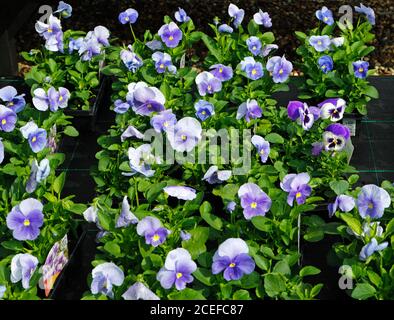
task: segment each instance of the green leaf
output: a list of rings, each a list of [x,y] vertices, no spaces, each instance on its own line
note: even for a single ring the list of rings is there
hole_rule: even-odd
[[[308,36],[304,33],[299,31],[295,31],[295,34],[299,40],[304,41],[305,41],[305,40],[307,37]]]
[[[357,182],[359,179],[359,175],[355,174],[352,174],[348,179],[349,184],[353,185],[353,184],[357,183]]]
[[[117,66],[111,65],[109,65],[101,69],[101,73],[105,75],[110,76],[114,75],[115,76],[123,74],[123,71],[119,68]]]
[[[202,268],[198,268],[193,274],[194,277],[195,275],[195,278],[204,284],[208,286],[212,286],[213,284],[213,277],[211,271],[208,269]]]
[[[252,18],[249,23],[247,29],[248,27],[248,31],[251,36],[256,36],[258,34],[259,30],[259,24],[258,26]]]
[[[251,219],[252,223],[255,227],[257,229],[264,232],[270,232],[272,229],[272,222],[269,218],[262,216],[256,216]]]
[[[53,185],[53,190],[59,195],[63,189],[65,182],[66,174],[67,173],[63,172],[54,180]]]
[[[75,137],[79,136],[79,132],[72,126],[66,126],[64,130],[64,134],[68,136]]]
[[[270,297],[274,297],[278,295],[282,292],[286,290],[286,284],[284,280],[280,274],[271,273],[264,275],[264,287],[266,292]]]
[[[266,44],[270,44],[274,42],[275,41],[275,37],[273,33],[271,32],[265,32],[262,36],[261,38],[262,42]]]
[[[246,290],[240,289],[242,290],[237,290],[233,295],[233,300],[251,300],[251,298],[249,292]]]
[[[266,140],[271,143],[283,144],[284,142],[284,138],[280,135],[276,133],[271,133],[267,135],[266,134],[265,140]]]
[[[269,262],[267,258],[260,256],[262,255],[255,254],[253,257],[256,264],[259,268],[265,271],[267,271],[269,268],[270,267]]]
[[[320,273],[321,271],[321,270],[313,266],[306,266],[302,268],[299,273],[300,277],[310,276],[312,275],[316,275]]]
[[[345,221],[347,225],[351,228],[351,230],[357,234],[361,235],[362,231],[361,224],[359,220],[355,218],[350,214],[346,213],[340,213],[340,218]]]
[[[349,182],[345,180],[342,180],[338,181],[332,181],[329,183],[330,187],[336,194],[336,195],[340,195],[344,193],[348,190],[349,186]]]
[[[201,37],[202,40],[208,49],[211,54],[216,58],[218,62],[221,62],[222,60],[222,55],[220,50],[217,45],[217,44],[212,38],[205,34],[204,33]]]
[[[208,239],[209,233],[209,228],[207,227],[198,227],[188,232],[191,234],[191,239],[187,241],[182,241],[182,247],[187,250],[188,250],[194,260],[198,258],[200,254],[206,252],[206,248],[205,244]]]
[[[0,245],[7,249],[9,250],[16,251],[18,251],[23,250],[23,245],[20,241],[10,240],[8,241],[3,241]]]
[[[372,98],[377,99],[379,98],[379,94],[377,90],[374,86],[368,85],[370,86],[366,86],[362,91],[363,93]]]
[[[116,243],[112,241],[109,242],[108,242],[104,245],[104,249],[109,253],[115,257],[120,257],[124,255],[121,253],[121,249],[119,245]]]
[[[203,295],[201,290],[199,291],[189,288],[185,288],[184,290],[170,293],[168,296],[168,299],[171,300],[206,300],[204,296]]]
[[[218,217],[212,214],[211,215],[212,208],[209,202],[205,201],[200,207],[200,213],[202,218],[213,228],[219,231],[221,231],[223,227],[223,221]]]
[[[291,274],[291,270],[287,262],[288,261],[282,260],[276,263],[273,269],[273,272],[278,273],[284,274],[285,275],[289,275]]]
[[[360,283],[358,284],[357,284],[351,295],[353,299],[363,300],[367,299],[375,295],[376,291],[376,290],[374,287],[367,283]]]

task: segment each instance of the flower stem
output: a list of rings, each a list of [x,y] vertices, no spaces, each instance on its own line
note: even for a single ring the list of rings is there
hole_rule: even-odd
[[[130,28],[134,41],[134,42],[138,42],[138,39],[137,39],[133,29],[132,24],[129,24]]]

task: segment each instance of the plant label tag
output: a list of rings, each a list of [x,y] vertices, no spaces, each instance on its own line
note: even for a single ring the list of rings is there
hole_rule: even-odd
[[[349,128],[351,137],[356,135],[356,121],[355,119],[347,118],[343,118],[343,125],[344,125]]]
[[[45,292],[46,297],[48,297],[50,292],[51,291],[56,280],[67,263],[69,258],[68,257],[68,239],[66,234],[62,239],[54,244],[49,253],[47,257],[44,265],[42,268],[42,281]]]

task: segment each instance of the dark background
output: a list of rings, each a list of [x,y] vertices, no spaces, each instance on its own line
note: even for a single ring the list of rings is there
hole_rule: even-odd
[[[272,30],[277,38],[276,42],[279,46],[278,54],[285,54],[292,60],[296,59],[295,49],[299,44],[294,34],[295,30],[304,31],[316,26],[318,21],[315,17],[315,11],[319,9],[324,5],[333,11],[335,18],[342,16],[338,12],[340,5],[359,5],[360,1],[309,0],[304,1],[294,0],[226,0],[222,1],[212,0],[170,0],[166,1],[158,0],[96,0],[92,1],[84,0],[66,0],[73,8],[73,14],[71,18],[62,21],[63,29],[77,29],[88,31],[99,25],[106,26],[111,32],[113,37],[119,38],[121,42],[131,42],[129,27],[120,24],[117,19],[119,13],[130,7],[136,9],[139,13],[139,19],[134,26],[137,36],[141,37],[146,29],[156,32],[163,23],[163,15],[173,16],[178,7],[183,7],[195,23],[198,29],[211,33],[208,23],[212,23],[214,16],[221,17],[223,22],[227,22],[228,18],[227,9],[230,2],[234,3],[245,10],[244,27],[259,7],[270,14],[273,24]],[[26,51],[40,46],[43,42],[35,31],[34,24],[43,15],[38,13],[39,6],[46,4],[56,9],[58,1],[48,0],[37,0],[29,1],[15,0],[6,5],[3,4],[0,16],[0,33],[14,24],[18,24],[15,32],[15,51]],[[376,22],[374,29],[376,36],[375,45],[377,50],[369,56],[373,67],[383,66],[379,73],[391,73],[394,66],[393,58],[394,54],[393,28],[394,24],[394,0],[371,0],[362,2],[367,6],[371,6],[375,10]],[[359,15],[354,12],[356,19]],[[22,16],[18,21],[18,15]]]

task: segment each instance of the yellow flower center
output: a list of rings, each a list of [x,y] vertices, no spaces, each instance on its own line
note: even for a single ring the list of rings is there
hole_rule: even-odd
[[[219,71],[221,74],[223,72],[223,68],[220,68]]]
[[[12,102],[13,101],[9,102],[9,106],[13,106],[15,104]]]
[[[361,67],[358,69],[359,73],[361,73],[365,70]]]
[[[182,277],[184,275],[182,273],[178,272],[176,275],[177,280],[178,279]]]
[[[159,68],[160,66],[160,69],[164,69],[164,64],[162,64],[164,63],[160,64]]]
[[[52,33],[54,31],[50,28],[48,28],[47,32],[50,33]]]
[[[373,203],[369,203],[368,206],[369,209],[373,209],[374,207]]]
[[[250,205],[251,208],[255,209],[257,207],[257,203],[256,202],[252,202]]]
[[[25,219],[23,223],[25,227],[26,225],[26,227],[29,226],[30,226],[30,221],[27,219]]]
[[[253,74],[251,75],[255,75],[257,73],[256,69],[253,69],[251,73]]]
[[[187,136],[186,135],[182,135],[181,138],[184,142],[185,141],[187,140]]]
[[[260,152],[261,155],[264,155],[265,152],[264,149],[261,149]]]
[[[59,101],[63,101],[64,97],[63,99],[63,96],[60,96],[59,99]]]
[[[155,242],[160,240],[160,236],[156,234],[152,237],[153,242],[154,240]]]
[[[208,85],[207,89],[210,90],[212,89],[212,86],[210,85]]]
[[[6,119],[2,119],[2,122],[1,120],[2,125],[4,125],[8,122],[7,121]]]
[[[296,198],[299,198],[303,195],[299,192],[296,193]]]
[[[206,114],[206,111],[202,111],[201,114],[204,115]]]
[[[125,21],[129,21],[129,17],[125,17]]]
[[[320,41],[317,42],[319,46],[320,45],[323,43]]]
[[[36,142],[37,138],[35,137],[33,137],[32,140],[33,143]]]
[[[258,48],[255,46],[253,46],[252,49],[254,51]]]
[[[279,74],[283,74],[283,69],[280,69],[279,72]]]
[[[323,21],[324,19],[325,23],[328,19],[328,17],[324,17]]]
[[[324,65],[323,64],[322,69],[326,69],[326,65]]]
[[[174,39],[173,36],[170,36],[169,39],[171,41]]]
[[[230,263],[229,267],[233,268],[237,265],[235,263]]]
[[[151,103],[150,105],[149,103],[147,106],[148,109],[151,109],[152,107]]]
[[[168,121],[165,121],[163,124],[164,127],[168,127],[169,125]]]

